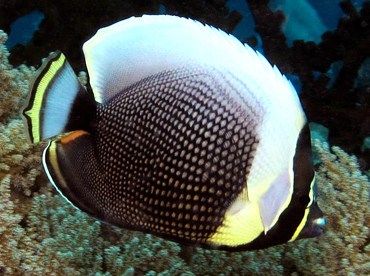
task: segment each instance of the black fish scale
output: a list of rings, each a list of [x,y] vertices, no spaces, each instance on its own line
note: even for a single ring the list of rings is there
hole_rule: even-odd
[[[101,202],[107,214],[118,224],[154,233],[178,240],[204,243],[211,234],[221,225],[226,210],[244,188],[258,141],[257,129],[258,112],[245,102],[233,87],[214,72],[210,74],[202,70],[181,70],[165,72],[147,78],[129,87],[98,109],[97,149],[99,161],[105,174],[105,180],[94,188],[95,197]]]

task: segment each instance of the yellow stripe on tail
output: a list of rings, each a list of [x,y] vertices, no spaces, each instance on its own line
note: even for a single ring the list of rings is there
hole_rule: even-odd
[[[66,58],[62,53],[58,51],[50,55],[44,63],[42,67],[38,70],[37,75],[33,84],[31,85],[29,102],[23,113],[26,119],[28,126],[29,135],[31,142],[36,143],[41,140],[41,111],[45,101],[46,97],[45,93],[47,92],[49,87],[55,76],[61,69],[66,62]]]

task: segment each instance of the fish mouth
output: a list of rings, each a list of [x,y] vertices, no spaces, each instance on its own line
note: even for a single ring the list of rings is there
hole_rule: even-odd
[[[324,228],[326,224],[326,220],[324,217],[323,213],[320,209],[317,204],[317,202],[314,202],[309,208],[309,212],[306,223],[298,237],[299,239],[302,238],[310,238],[319,236],[323,234],[324,232]]]
[[[319,236],[323,234],[324,232],[324,227],[326,223],[326,221],[324,217],[319,217],[319,218],[308,220],[305,226],[302,230],[298,237],[298,239],[307,238],[311,238]]]

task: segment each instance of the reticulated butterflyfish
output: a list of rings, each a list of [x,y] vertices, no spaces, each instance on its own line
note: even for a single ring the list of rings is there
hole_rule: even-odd
[[[220,30],[189,19],[165,15],[133,17],[99,30],[83,47],[90,84],[88,90],[81,85],[64,55],[58,51],[51,54],[37,72],[30,89],[29,103],[23,112],[31,142],[51,140],[43,152],[42,163],[48,178],[62,196],[77,208],[104,222],[126,228],[149,233],[185,244],[233,251],[263,248],[301,238],[320,235],[325,221],[316,201],[314,169],[311,154],[310,135],[306,118],[296,92],[289,81],[259,53]]]

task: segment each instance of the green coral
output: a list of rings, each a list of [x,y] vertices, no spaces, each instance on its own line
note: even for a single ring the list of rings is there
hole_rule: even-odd
[[[32,252],[27,249],[23,253],[24,259],[21,265],[25,271],[27,271],[34,275],[51,275],[57,271],[63,275],[85,275],[94,271],[98,271],[102,265],[102,260],[100,252],[103,250],[103,240],[100,236],[100,224],[79,211],[70,206],[65,205],[61,198],[48,193],[39,195],[34,198],[32,209],[26,220],[26,235],[33,241],[32,246]]]
[[[25,67],[13,68],[8,62],[8,53],[3,44],[7,36],[0,31],[0,92],[5,101],[0,102],[0,275],[170,275],[324,275],[363,275],[370,274],[370,235],[369,181],[360,171],[356,158],[333,146],[332,150],[323,142],[315,141],[314,148],[320,164],[317,176],[320,196],[319,203],[325,214],[328,222],[325,234],[318,238],[299,241],[262,250],[234,253],[197,248],[189,265],[180,258],[180,245],[150,235],[126,230],[102,224],[70,206],[63,198],[56,194],[42,172],[40,158],[43,145],[31,145],[27,142],[19,113],[27,96],[27,87],[34,69]],[[81,73],[80,78],[82,82],[86,82],[86,75]]]
[[[0,185],[0,241],[1,246],[0,251],[0,276],[1,272],[12,273],[19,271],[15,264],[19,264],[21,260],[20,259],[21,257],[18,250],[18,245],[19,241],[24,234],[24,229],[18,225],[22,219],[21,215],[15,213],[14,208],[14,203],[11,199],[10,190],[10,178],[7,176],[1,180]]]
[[[8,119],[8,118],[18,114],[19,111],[27,94],[29,80],[34,70],[33,68],[29,68],[23,65],[15,69],[10,65],[8,61],[9,53],[6,48],[4,44],[7,39],[7,35],[0,29],[0,71],[1,95],[2,99],[8,99],[6,100],[2,100],[0,104],[0,120],[3,121]]]

